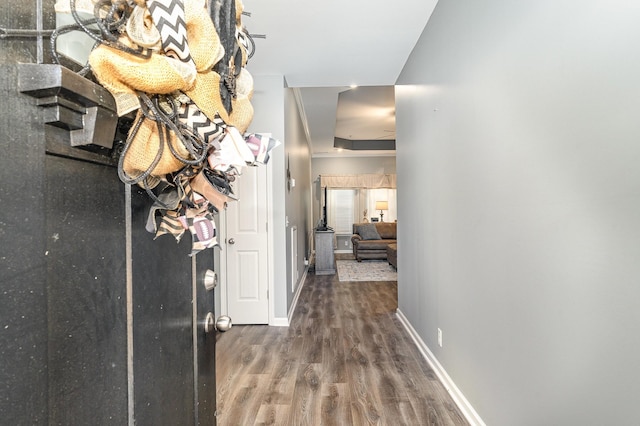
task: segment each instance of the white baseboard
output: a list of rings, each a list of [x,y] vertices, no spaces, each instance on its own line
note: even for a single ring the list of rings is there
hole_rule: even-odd
[[[306,281],[307,273],[308,275],[309,266],[306,266],[303,272],[303,274],[296,289],[288,314],[288,318],[274,318],[270,325],[275,326],[283,326],[287,327],[291,324],[292,316],[296,308],[300,293]]]
[[[302,289],[306,281],[307,273],[308,275],[309,266],[306,266],[303,272],[303,274],[296,289],[288,314],[288,321],[290,325],[292,317],[296,307]]]
[[[423,356],[429,364],[445,387],[448,392],[469,423],[473,426],[486,426],[478,414],[473,408],[469,402],[458,388],[434,355],[401,311],[398,308],[396,312],[398,318],[409,334]]]
[[[289,322],[288,318],[284,317],[274,317],[276,318],[272,318],[272,320],[269,326],[283,327],[287,327],[289,326]]]

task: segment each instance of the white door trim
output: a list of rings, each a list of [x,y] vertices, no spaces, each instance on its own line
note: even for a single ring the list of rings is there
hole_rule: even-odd
[[[275,318],[275,294],[274,283],[275,279],[274,270],[275,249],[274,244],[274,225],[275,221],[273,203],[273,175],[274,171],[272,166],[273,162],[271,161],[266,164],[267,170],[267,198],[268,220],[267,229],[268,233],[267,238],[267,244],[268,248],[267,253],[268,285],[268,291],[269,321],[269,325],[282,325],[278,318]],[[286,325],[288,326],[288,320]]]
[[[228,315],[228,306],[227,302],[228,298],[227,291],[227,252],[225,248],[227,236],[226,221],[226,209],[219,212],[218,219],[219,217],[218,226],[218,240],[221,249],[219,253],[220,266],[215,269],[218,277],[218,281],[220,288],[220,315]]]

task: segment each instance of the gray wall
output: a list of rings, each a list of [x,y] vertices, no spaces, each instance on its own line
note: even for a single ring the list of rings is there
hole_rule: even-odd
[[[638,425],[640,393],[640,171],[640,82],[640,57],[636,46],[640,36],[640,7],[636,2],[616,0],[602,1],[539,0],[532,2],[458,0],[440,2],[399,78],[397,90],[397,152],[399,215],[399,309],[403,312],[487,425]],[[437,327],[443,329],[443,348],[437,346]]]
[[[293,299],[292,280],[300,281],[305,267],[304,261],[310,251],[309,237],[311,230],[310,218],[311,188],[311,171],[310,152],[292,89],[287,89],[283,76],[254,76],[254,96],[252,100],[255,115],[248,131],[260,133],[271,133],[273,137],[279,140],[282,144],[273,150],[269,162],[272,219],[273,245],[269,250],[270,258],[269,262],[274,282],[274,316],[279,324],[286,318]],[[298,226],[298,277],[293,277],[291,263],[292,257],[290,231],[292,226]],[[296,183],[295,188],[288,192],[286,182],[287,165]],[[287,253],[283,257],[276,253]]]
[[[287,307],[291,307],[293,296],[293,288],[297,287],[305,269],[304,260],[310,257],[312,233],[311,212],[311,160],[309,146],[294,96],[293,89],[286,89],[285,98],[285,148],[287,165],[291,176],[295,181],[295,187],[286,193],[286,213],[288,221],[287,234],[287,269],[288,273],[287,288]],[[292,270],[292,251],[290,233],[293,226],[297,227],[297,277]]]
[[[270,229],[273,233],[273,246],[269,248],[271,275],[274,281],[274,309],[273,316],[280,318],[287,318],[287,278],[286,259],[274,254],[286,252],[285,199],[285,151],[284,147],[285,135],[284,117],[285,107],[285,84],[283,76],[254,76],[254,95],[252,99],[252,104],[254,108],[254,116],[248,132],[263,133],[271,133],[273,137],[281,141],[284,144],[272,150],[268,165],[271,176],[271,214]]]

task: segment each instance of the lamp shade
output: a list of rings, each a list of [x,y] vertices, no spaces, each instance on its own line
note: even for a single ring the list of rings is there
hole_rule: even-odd
[[[386,201],[376,201],[375,209],[378,210],[388,210],[388,202]]]

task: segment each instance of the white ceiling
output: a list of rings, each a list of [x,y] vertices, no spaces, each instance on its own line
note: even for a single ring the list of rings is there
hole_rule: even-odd
[[[437,0],[305,0],[243,0],[245,11],[252,15],[243,17],[243,23],[251,34],[266,35],[265,39],[255,37],[256,51],[246,67],[253,75],[283,75],[289,87],[295,88],[306,118],[313,156],[352,155],[388,155],[389,151],[343,151],[339,153],[332,147],[336,130],[347,139],[388,139],[389,130],[395,130],[395,125],[389,121],[389,112],[394,108],[393,101],[389,105],[388,90],[362,86],[393,86],[432,13]],[[351,89],[350,85],[358,85],[353,94],[347,96],[349,103],[341,101],[340,114],[337,115],[338,93]],[[383,96],[377,100],[371,97],[379,94]]]

